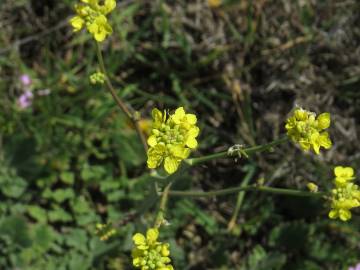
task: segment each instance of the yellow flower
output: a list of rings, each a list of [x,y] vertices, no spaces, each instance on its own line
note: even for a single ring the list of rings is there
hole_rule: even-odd
[[[222,3],[222,1],[220,0],[208,0],[208,2],[207,0],[208,4],[211,8],[215,8],[219,7]]]
[[[354,177],[354,172],[353,168],[349,167],[346,167],[338,166],[334,168],[335,179],[335,183],[336,181],[337,185],[341,185],[347,182],[348,181],[352,180],[356,177]]]
[[[345,167],[337,166],[334,170],[335,177],[334,181],[335,187],[332,191],[331,206],[331,210],[329,213],[329,217],[333,219],[339,218],[340,220],[345,221],[349,220],[351,218],[351,214],[350,210],[360,206],[360,193],[359,186],[353,183],[352,183],[354,171],[351,167]]]
[[[171,264],[169,245],[168,243],[164,243],[158,242],[159,231],[155,228],[151,228],[147,230],[146,236],[140,233],[137,233],[132,237],[135,247],[132,251],[133,263],[134,267],[139,268],[142,270],[175,270]]]
[[[287,131],[287,134],[291,140],[298,143],[302,149],[306,151],[312,148],[315,153],[319,155],[321,146],[326,149],[331,148],[332,144],[328,132],[324,131],[325,129],[329,128],[331,122],[329,113],[323,113],[316,117],[316,114],[302,109],[295,109],[293,116],[289,117],[287,120],[285,127]]]
[[[105,39],[107,35],[111,35],[112,31],[111,25],[109,24],[105,15],[111,12],[116,6],[116,0],[105,0],[103,4],[99,4],[99,0],[82,0],[80,5],[75,5],[75,10],[77,15],[70,19],[70,24],[73,26],[74,32],[80,31],[86,25],[87,30],[92,34],[96,41],[101,42]]]
[[[164,169],[170,174],[174,173],[178,168],[182,160],[187,158],[190,154],[191,150],[196,148],[198,144],[196,138],[199,134],[199,129],[196,125],[197,119],[194,114],[187,114],[184,109],[181,107],[176,110],[174,114],[170,115],[155,108],[152,112],[153,121],[151,134],[147,141],[150,147],[147,154],[148,156],[147,164],[149,168],[157,168],[164,162]]]

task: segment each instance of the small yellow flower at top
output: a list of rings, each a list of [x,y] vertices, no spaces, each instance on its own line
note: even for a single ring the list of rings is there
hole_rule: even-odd
[[[208,0],[208,2],[207,0],[209,7],[213,8],[217,8],[218,7],[222,4],[222,0]]]
[[[196,125],[197,119],[195,115],[186,113],[183,107],[179,107],[174,114],[169,115],[164,111],[163,113],[156,108],[152,110],[153,121],[151,134],[147,141],[150,147],[147,153],[148,157],[147,164],[149,168],[156,168],[164,162],[164,168],[168,174],[174,173],[178,168],[182,160],[187,158],[189,155],[191,150],[196,148],[198,144],[196,138],[199,133],[199,129]]]
[[[112,27],[108,22],[106,16],[109,13],[116,7],[116,0],[104,0],[102,5],[99,2],[99,0],[81,0],[82,3],[75,5],[75,10],[77,15],[70,19],[70,23],[73,27],[74,32],[80,31],[86,25],[87,30],[92,34],[96,41],[101,42],[107,37],[105,36],[112,34]]]
[[[106,75],[101,72],[97,72],[95,73],[91,74],[89,78],[91,83],[94,84],[102,84],[104,83],[106,78],[105,76]]]
[[[285,127],[287,131],[287,134],[291,140],[298,143],[302,149],[306,151],[312,148],[315,153],[319,154],[321,146],[326,149],[331,148],[332,144],[328,132],[324,131],[325,129],[329,128],[330,124],[330,113],[323,113],[316,117],[316,114],[299,108],[295,110],[293,115],[287,119]]]
[[[359,186],[353,183],[354,177],[353,178],[354,170],[350,167],[345,167],[337,166],[334,170],[335,177],[334,181],[335,187],[332,191],[331,206],[332,209],[329,213],[329,218],[334,219],[339,218],[340,220],[345,221],[349,220],[352,216],[350,210],[353,208],[360,207],[360,191]]]
[[[155,228],[151,228],[147,230],[146,236],[140,233],[137,233],[132,237],[135,247],[132,251],[133,263],[134,267],[139,268],[142,270],[175,270],[171,264],[169,245],[170,244],[166,243],[158,242],[159,231]]]

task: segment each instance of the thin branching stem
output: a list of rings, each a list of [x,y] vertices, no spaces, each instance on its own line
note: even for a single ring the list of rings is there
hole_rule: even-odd
[[[253,154],[253,153],[265,151],[270,149],[273,147],[288,141],[288,138],[289,137],[285,136],[266,144],[245,148],[238,152],[241,154],[241,152],[247,155]],[[229,151],[224,151],[220,152],[196,158],[186,159],[185,161],[188,165],[193,166],[198,164],[216,159],[228,157],[232,157],[235,155],[231,155],[230,156]]]
[[[172,182],[171,182],[167,184],[167,185],[164,189],[164,190],[161,194],[161,199],[158,212],[156,218],[154,226],[155,228],[159,228],[164,221],[165,217],[166,206]]]
[[[131,108],[127,106],[117,94],[109,78],[109,76],[106,70],[101,50],[101,46],[97,41],[97,55],[101,72],[105,75],[106,79],[105,80],[106,85],[113,98],[118,106],[124,113],[131,122],[133,125],[140,139],[143,146],[145,152],[147,152],[147,148],[148,150],[146,139],[139,125],[138,120],[138,119]]]
[[[322,197],[327,194],[323,192],[318,192],[316,193],[305,191],[290,189],[269,187],[265,186],[250,185],[248,186],[243,186],[223,189],[219,190],[210,191],[204,192],[206,191],[169,191],[169,196],[193,197],[209,197],[222,196],[237,193],[241,191],[247,191],[264,192],[282,195],[296,196],[305,197]]]

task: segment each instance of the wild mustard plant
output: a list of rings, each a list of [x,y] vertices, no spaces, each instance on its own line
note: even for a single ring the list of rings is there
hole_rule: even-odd
[[[171,263],[169,245],[168,243],[163,243],[158,241],[159,234],[159,230],[156,228],[151,228],[147,230],[146,236],[140,233],[137,233],[132,237],[135,247],[132,251],[133,262],[133,266],[142,270],[172,270],[174,269]]]
[[[196,138],[198,135],[200,130],[196,125],[197,119],[195,115],[186,113],[183,107],[179,107],[174,114],[168,114],[166,111],[162,112],[156,108],[152,110],[152,115],[153,121],[151,134],[147,141],[150,147],[147,153],[148,157],[147,164],[149,168],[156,168],[160,166],[163,161],[164,163],[164,168],[167,173],[172,174],[177,170],[182,160],[188,157],[192,149],[196,148],[198,144]]]
[[[331,211],[329,212],[329,216],[332,220],[338,218],[343,221],[348,221],[352,215],[350,211],[353,208],[360,207],[360,191],[359,186],[353,183],[354,177],[354,170],[350,167],[344,167],[338,166],[334,168],[335,179],[334,180],[335,187],[332,191],[331,204]]]
[[[87,29],[93,36],[96,41],[101,42],[107,37],[105,36],[111,35],[113,30],[111,26],[108,22],[106,15],[112,11],[116,6],[116,0],[104,0],[102,5],[99,0],[81,0],[82,3],[75,5],[75,10],[77,15],[70,19],[70,22],[73,27],[74,32],[80,31],[85,25]]]
[[[331,148],[332,144],[328,132],[324,131],[330,126],[330,113],[323,113],[318,116],[314,113],[300,108],[295,110],[292,116],[288,118],[285,127],[287,131],[287,134],[292,141],[299,144],[302,149],[306,151],[312,148],[315,153],[319,154],[321,146],[326,149]]]
[[[152,122],[139,120],[116,94],[111,82],[107,80],[107,85],[114,99],[122,110],[134,124],[143,143],[145,151],[148,143],[147,158],[147,165],[151,170],[163,165],[165,170],[169,175],[177,171],[182,161],[188,158],[190,154],[198,145],[197,138],[200,131],[197,125],[197,117],[193,114],[186,113],[183,107],[178,107],[173,114],[166,111],[161,112],[157,107],[152,110]],[[164,216],[166,200],[169,194],[178,194],[194,196],[211,196],[228,194],[248,190],[258,191],[299,196],[322,196],[318,190],[318,185],[309,182],[307,186],[310,192],[295,190],[268,187],[260,185],[252,185],[201,193],[181,191],[170,193],[171,181],[163,192],[159,210],[154,227],[147,230],[146,235],[137,232],[132,238],[135,246],[132,252],[133,266],[142,270],[173,270],[170,257],[169,244],[158,241],[160,225],[165,222]],[[312,149],[316,154],[320,154],[320,147],[328,149],[333,145],[326,129],[330,128],[330,113],[323,113],[317,116],[312,112],[297,107],[287,120],[285,127],[287,131],[287,135],[293,142],[298,143],[303,150],[307,151]],[[106,17],[116,6],[116,0],[103,0],[100,5],[100,0],[81,0],[82,3],[75,6],[76,15],[70,21],[75,33],[85,27],[93,36],[97,42],[101,42],[112,33],[112,28]],[[339,166],[334,169],[335,177],[334,182],[335,186],[331,194],[331,210],[328,216],[333,219],[338,218],[347,222],[351,217],[351,209],[360,206],[360,191],[358,186],[353,183],[354,177],[354,172],[352,168]],[[190,166],[218,158],[227,157],[247,158],[249,154],[264,151],[288,140],[287,138],[282,138],[266,144],[246,148],[242,145],[235,145],[226,151],[205,156],[186,160]],[[103,84],[109,76],[107,75],[99,43],[98,44],[98,57],[101,72],[96,72],[90,76],[90,82],[94,84]],[[97,233],[101,240],[107,240],[117,232],[108,224],[97,224]],[[208,0],[209,6],[214,8],[220,6],[223,1],[217,0]],[[143,134],[148,134],[146,143]]]

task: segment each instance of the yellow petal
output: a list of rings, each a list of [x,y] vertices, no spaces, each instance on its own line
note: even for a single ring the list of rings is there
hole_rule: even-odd
[[[165,155],[166,148],[164,145],[158,144],[153,147],[150,148],[147,153],[148,158],[147,161],[147,166],[152,169],[158,167],[161,163]]]
[[[154,122],[157,123],[162,123],[163,118],[162,113],[161,111],[156,108],[155,107],[152,111],[152,117]]]
[[[294,115],[297,120],[301,121],[305,121],[308,117],[308,111],[301,109],[297,109],[294,111]]]
[[[155,135],[151,135],[148,139],[147,142],[150,147],[154,147],[157,143],[157,139]]]
[[[352,218],[350,217],[352,216],[350,211],[348,210],[340,209],[339,212],[339,217],[342,221],[346,221]]]
[[[190,151],[189,149],[184,147],[180,145],[177,145],[170,147],[170,151],[173,156],[179,159],[184,159],[188,157],[190,153]]]
[[[106,14],[112,11],[116,6],[116,1],[114,0],[105,0],[104,7],[105,5],[105,11],[104,9],[105,14]]]
[[[188,132],[187,131],[187,136],[194,137],[194,138],[197,137],[200,131],[200,130],[199,128],[195,126],[195,127],[190,128]]]
[[[318,122],[318,128],[321,130],[329,128],[331,120],[330,119],[330,113],[324,113],[320,114],[317,118]]]
[[[184,117],[185,115],[185,111],[183,107],[178,107],[180,108],[177,108],[175,112],[172,116],[172,120],[177,124],[179,124]]]
[[[81,17],[77,16],[74,17],[70,19],[70,24],[72,25],[74,32],[81,30],[85,22]]]
[[[197,119],[196,115],[192,114],[186,114],[186,118],[188,123],[192,125],[195,125],[197,121]]]
[[[335,210],[331,210],[329,213],[329,218],[334,219],[336,219],[338,216],[338,212]]]
[[[156,242],[157,239],[159,235],[159,231],[155,228],[151,228],[147,230],[146,238],[149,243],[153,243]]]
[[[334,173],[336,177],[353,177],[354,173],[354,172],[353,168],[349,167],[346,167],[338,166],[334,168]]]
[[[186,144],[188,147],[193,149],[197,147],[198,144],[197,141],[194,137],[188,137],[186,141]]]
[[[166,243],[162,245],[161,248],[161,255],[164,257],[168,257],[170,254],[169,248],[169,244],[167,243]]]
[[[325,147],[323,148],[327,149],[331,148],[332,144],[331,140],[330,140],[328,132],[323,132],[319,137],[318,139],[320,146]]]
[[[133,241],[135,245],[145,245],[146,243],[146,239],[144,235],[140,233],[136,233],[132,238]]]
[[[312,146],[315,153],[318,154],[319,154],[320,147],[319,138],[320,136],[318,132],[316,132],[312,134],[310,138],[310,142]]]
[[[91,24],[87,26],[88,31],[92,34],[95,35],[95,32],[96,34],[99,30],[99,27],[97,23],[94,22],[92,23]]]
[[[104,41],[104,40],[106,37],[106,31],[102,30],[103,31],[99,31],[94,34],[94,37],[96,41],[100,42]]]
[[[164,168],[167,173],[172,174],[177,170],[180,162],[176,159],[171,157],[166,157],[165,160],[164,164]]]
[[[136,267],[140,267],[141,265],[141,258],[137,257],[133,259],[133,265]]]

